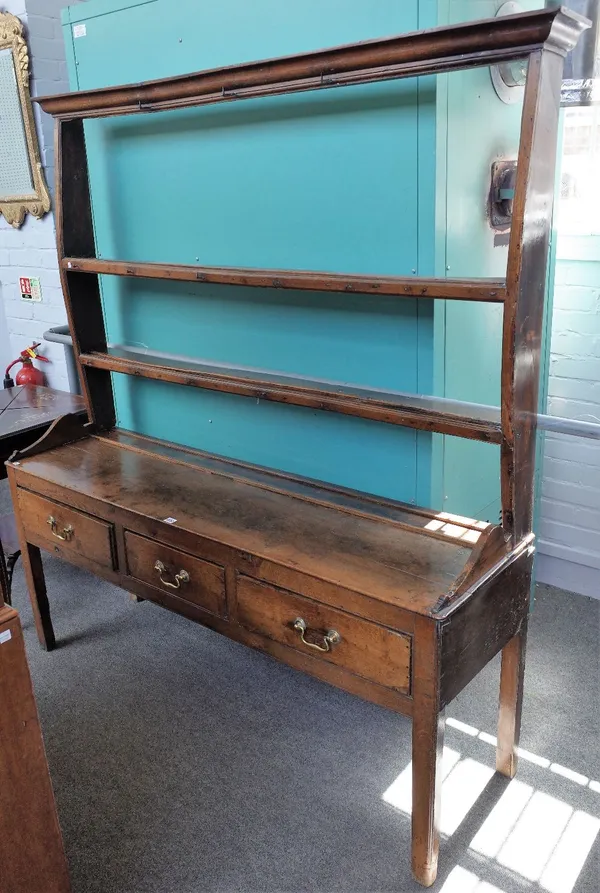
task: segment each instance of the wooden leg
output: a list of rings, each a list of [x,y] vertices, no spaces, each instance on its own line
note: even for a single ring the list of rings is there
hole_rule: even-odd
[[[424,886],[431,886],[436,879],[439,847],[439,829],[441,790],[441,767],[445,722],[444,711],[439,709],[439,685],[437,631],[436,625],[420,617],[416,624],[414,644],[412,757],[412,869],[415,879]]]
[[[41,646],[44,650],[51,651],[55,646],[55,637],[51,619],[44,574],[40,551],[37,547],[27,543],[22,551],[22,561],[29,592],[38,638]]]
[[[6,465],[15,515],[16,530],[21,551],[21,556],[37,633],[40,644],[43,649],[49,651],[55,647],[55,637],[51,619],[41,555],[39,548],[27,542],[26,535],[18,509],[17,487],[13,467]]]
[[[412,869],[415,879],[424,886],[431,886],[436,879],[439,847],[439,823],[441,800],[441,766],[445,721],[444,713],[430,710],[426,712],[421,708],[416,712],[413,720],[412,755],[412,780],[413,784],[412,801]]]
[[[498,737],[496,760],[496,770],[509,778],[513,778],[517,769],[517,749],[519,741],[522,707],[527,633],[527,620],[525,620],[520,632],[511,639],[502,651],[499,706]]]

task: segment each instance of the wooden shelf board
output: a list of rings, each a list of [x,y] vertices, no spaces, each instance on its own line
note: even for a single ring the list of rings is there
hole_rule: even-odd
[[[483,411],[481,416],[466,416],[448,401],[440,401],[433,397],[377,390],[211,363],[166,358],[162,356],[132,351],[121,347],[113,347],[105,353],[95,352],[80,354],[80,361],[84,367],[100,369],[260,399],[337,412],[378,421],[493,443],[501,443],[502,436],[499,411],[494,409]]]
[[[61,262],[61,267],[68,272],[76,272],[167,280],[196,282],[270,288],[385,295],[406,298],[436,298],[501,303],[506,299],[505,281],[501,279],[425,279],[414,277],[386,276],[337,273],[315,271],[205,266],[138,262],[89,258],[65,257]]]

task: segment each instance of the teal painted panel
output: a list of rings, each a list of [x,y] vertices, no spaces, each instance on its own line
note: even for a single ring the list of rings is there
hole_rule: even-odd
[[[417,339],[417,320],[411,302],[399,302],[391,298],[379,298],[371,306],[362,296],[286,291],[283,302],[280,292],[224,286],[169,283],[166,310],[164,284],[158,281],[121,280],[115,308],[111,297],[105,296],[105,309],[109,319],[119,318],[118,342],[158,351],[283,372],[380,388],[402,389],[408,379],[416,390],[415,366]],[[370,337],[364,336],[366,326]],[[125,307],[127,312],[116,313]]]
[[[158,2],[158,0],[94,0],[90,2],[83,8],[81,4],[84,0],[79,0],[78,5],[68,7],[64,7],[61,11],[61,19],[64,24],[72,23],[87,22],[92,18],[117,12],[126,9],[130,9],[137,6],[144,6],[149,4]]]
[[[419,204],[419,191],[435,180],[436,146],[429,146],[436,110],[436,85],[405,81],[149,116],[87,122],[86,132],[98,253],[102,256],[188,263],[287,267],[432,275],[426,242],[433,239],[434,186],[428,186],[429,199]],[[391,389],[417,391],[430,380],[432,311],[418,315],[415,301],[212,287],[202,284],[130,282],[104,276],[102,286],[109,340],[177,354]],[[82,89],[161,76],[415,29],[435,13],[433,3],[383,1],[374,8],[364,1],[282,3],[266,0],[250,5],[234,0],[213,4],[181,3],[175,18],[164,0],[103,11],[118,4],[93,0],[71,10],[71,21],[86,21],[86,37],[72,40],[74,85]],[[412,431],[331,414],[114,376],[119,423],[139,431],[227,455],[411,501],[417,496],[417,436]],[[419,466],[419,480],[429,480],[431,472],[428,459]]]
[[[149,116],[86,123],[98,252],[103,256],[213,265],[256,266],[410,275],[417,263],[417,83],[406,81],[232,104]]]
[[[287,292],[282,306],[279,293],[204,285],[192,290],[186,283],[169,283],[169,295],[184,319],[195,318],[194,309],[201,305],[202,324],[193,328],[163,315],[164,295],[160,283],[120,282],[129,313],[112,314],[109,297],[105,294],[107,317],[121,321],[118,341],[152,349],[263,368],[267,357],[269,367],[285,372],[352,382],[370,386],[400,388],[414,365],[406,362],[405,339],[412,337],[416,344],[416,320],[409,303],[379,300],[377,314],[358,296]],[[412,499],[415,482],[415,432],[325,413],[191,389],[164,387],[158,384],[116,375],[114,384],[119,398],[120,422],[126,427],[170,440],[174,431],[179,441],[204,449],[322,479],[403,499]],[[156,320],[163,322],[160,339],[156,330]],[[364,339],[365,318],[372,336]],[[318,330],[313,323],[318,313]]]
[[[86,23],[86,36],[76,39],[80,87],[91,81],[109,85],[170,76],[215,67],[274,57],[425,28],[436,24],[435,2],[431,0],[377,0],[376,4],[361,0],[301,0],[256,0],[252,4],[239,0],[221,0],[217,3],[177,0],[176,4],[167,0],[114,0],[87,0],[86,5],[78,4],[65,10],[63,21],[68,28],[68,23]]]

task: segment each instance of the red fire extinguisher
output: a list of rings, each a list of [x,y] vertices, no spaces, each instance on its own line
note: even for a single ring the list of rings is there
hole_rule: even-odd
[[[50,362],[47,358],[37,353],[37,349],[42,342],[38,342],[22,351],[19,357],[13,361],[7,366],[4,381],[4,388],[14,387],[15,383],[9,374],[10,369],[17,363],[21,362],[23,364],[16,376],[16,385],[20,386],[30,384],[42,386],[46,383],[44,373],[40,370],[33,366],[32,360],[36,359],[46,363]]]

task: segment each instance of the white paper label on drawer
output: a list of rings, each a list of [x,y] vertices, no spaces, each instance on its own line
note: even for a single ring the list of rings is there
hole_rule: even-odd
[[[86,37],[86,23],[73,24],[73,37],[75,38]]]
[[[0,644],[4,644],[6,642],[10,641],[12,637],[12,634],[10,630],[6,630],[1,633],[0,634]]]
[[[173,524],[177,522],[177,519],[172,517],[168,517],[162,520],[165,523]]]

